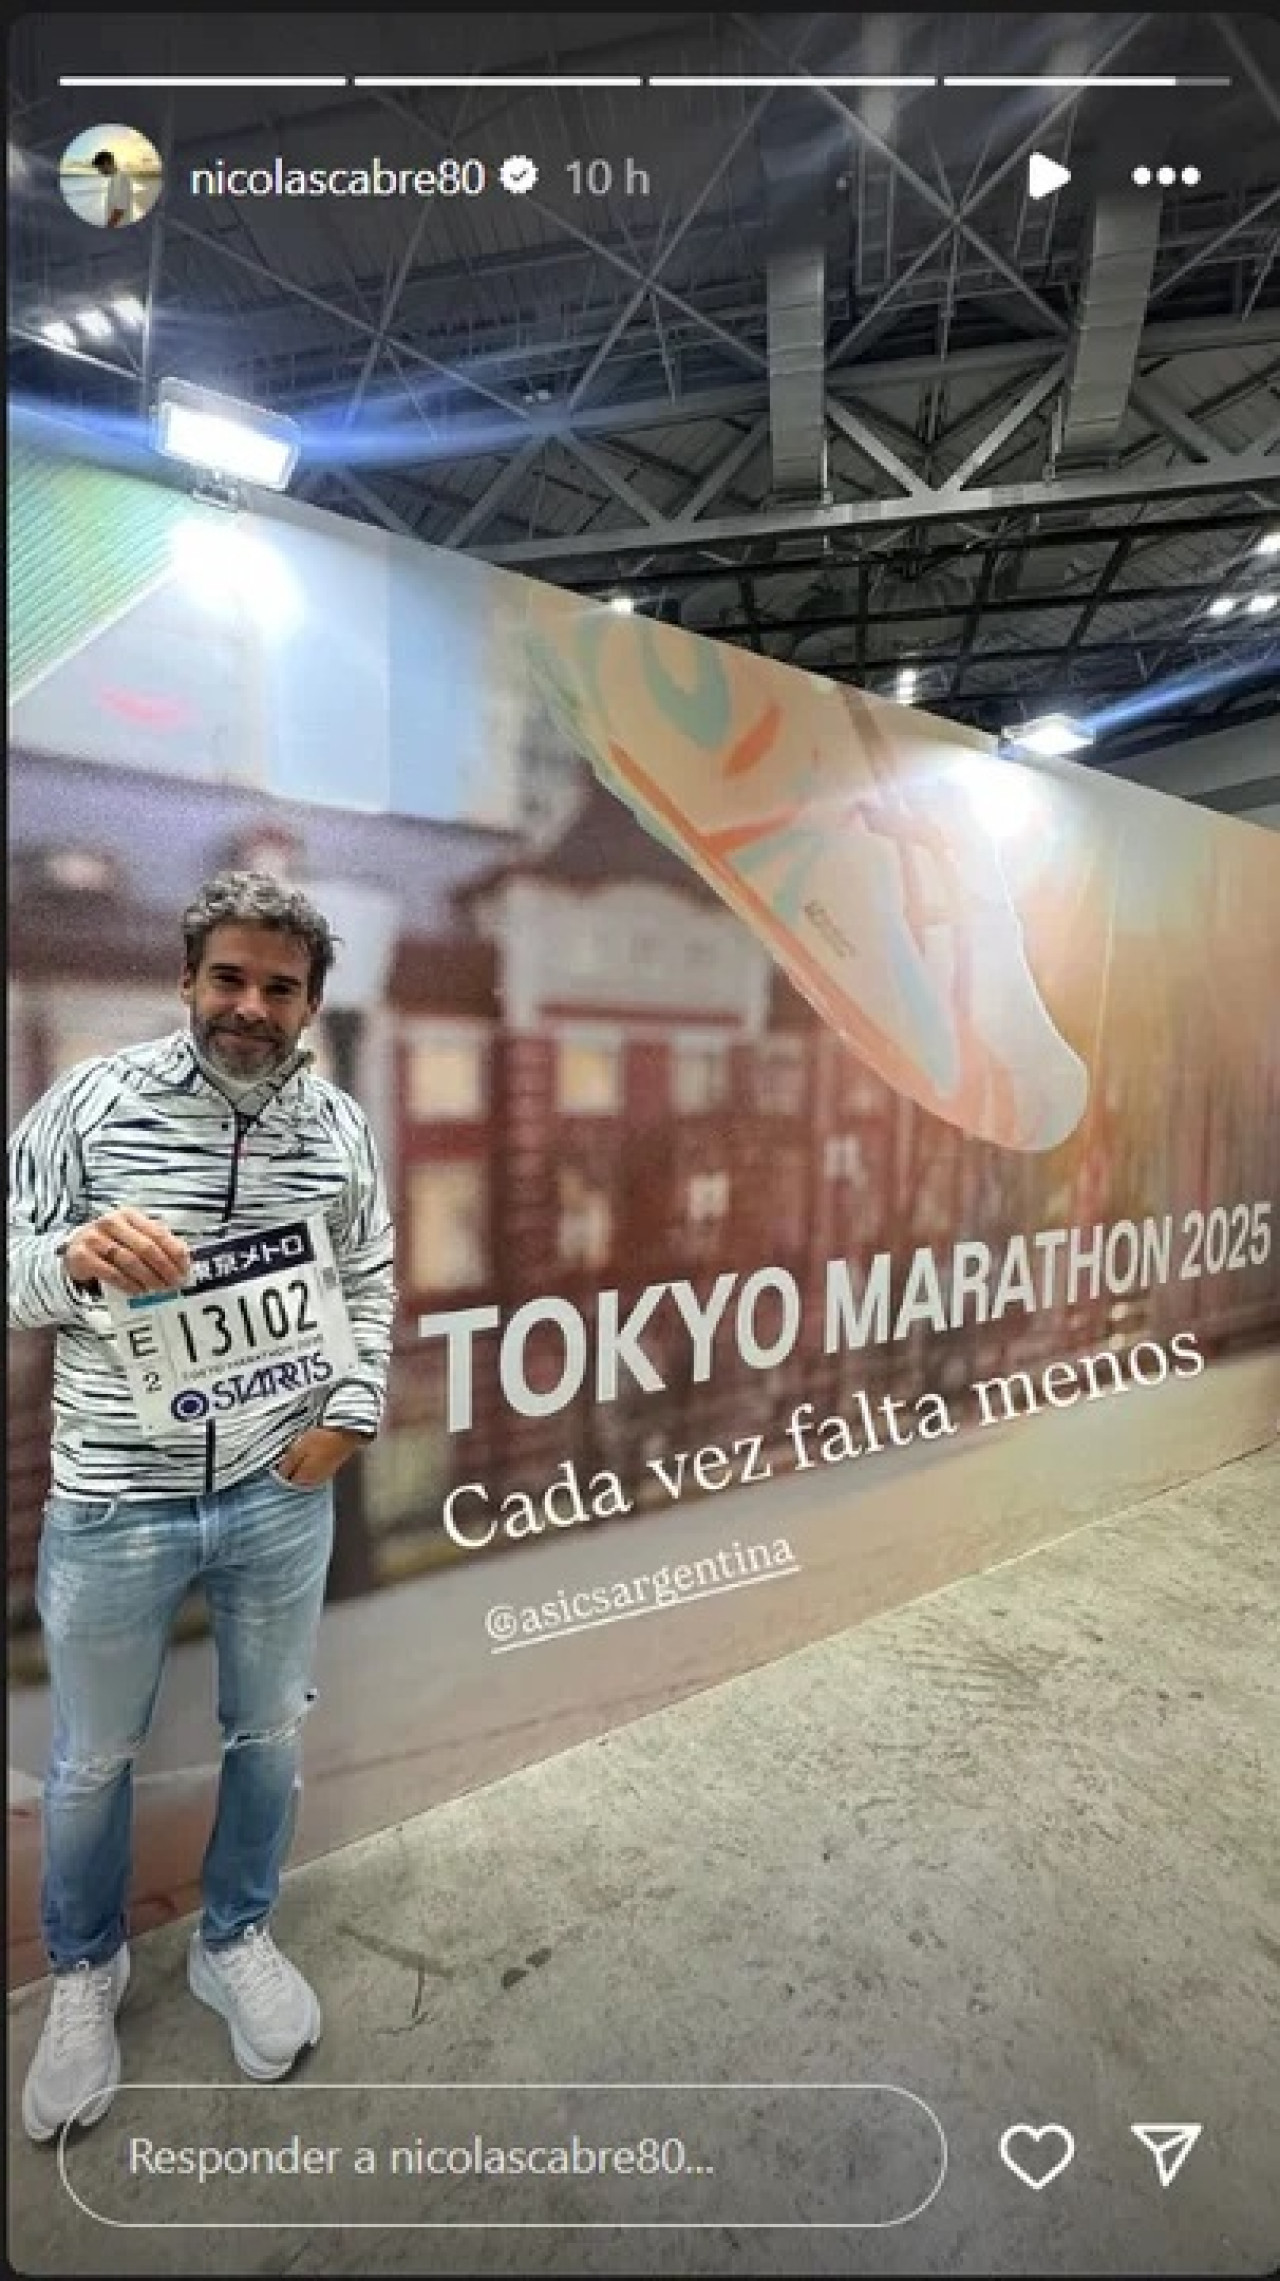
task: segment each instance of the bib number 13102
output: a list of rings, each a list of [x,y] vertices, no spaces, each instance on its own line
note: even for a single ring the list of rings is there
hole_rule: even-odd
[[[304,1276],[294,1276],[284,1283],[268,1283],[232,1294],[223,1300],[207,1300],[176,1314],[177,1331],[187,1358],[194,1365],[223,1359],[230,1355],[274,1348],[287,1338],[319,1331],[311,1284]]]

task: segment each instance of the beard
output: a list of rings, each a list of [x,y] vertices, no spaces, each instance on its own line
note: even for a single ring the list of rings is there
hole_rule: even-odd
[[[192,1028],[195,1043],[206,1060],[223,1075],[236,1080],[260,1079],[272,1074],[293,1052],[294,1040],[269,1026],[251,1029],[225,1022],[198,1021],[193,1019]]]

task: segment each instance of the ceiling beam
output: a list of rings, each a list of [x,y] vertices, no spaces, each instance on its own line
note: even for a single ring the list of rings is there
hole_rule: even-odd
[[[1134,379],[1129,387],[1129,400],[1138,411],[1166,436],[1192,457],[1211,458],[1221,447],[1220,440],[1211,434],[1170,398],[1157,379]]]
[[[532,464],[544,447],[540,437],[528,440],[513,457],[505,462],[479,496],[449,530],[439,543],[448,548],[457,549],[465,547],[474,534],[482,527],[515,484],[524,478]]]
[[[1265,195],[1234,220],[1202,244],[1170,275],[1152,292],[1148,306],[1154,307],[1178,287],[1193,271],[1280,203],[1280,186]]]
[[[721,153],[698,193],[671,234],[660,247],[647,274],[642,272],[639,284],[614,321],[605,338],[571,391],[568,401],[570,412],[577,410],[595,375],[643,302],[649,297],[653,319],[657,317],[658,278],[748,137],[774,99],[772,89],[754,105]],[[551,209],[543,209],[553,221],[562,221]],[[806,45],[811,31],[800,44]]]
[[[1280,97],[1272,87],[1244,39],[1236,22],[1227,14],[1215,14],[1212,19],[1215,28],[1227,45],[1236,61],[1241,65],[1272,118],[1280,126]]]
[[[768,413],[768,382],[762,369],[761,378],[688,392],[674,401],[666,394],[581,408],[569,417],[562,406],[524,407],[506,436],[494,415],[440,416],[431,445],[423,451],[420,427],[404,424],[404,460],[417,463],[430,458],[459,461],[519,447],[533,433],[543,440],[626,435],[695,422],[757,418]],[[1246,350],[1280,343],[1279,308],[1246,321],[1190,321],[1152,326],[1144,334],[1140,351],[1143,361],[1158,361],[1162,367],[1179,357],[1228,348]],[[880,418],[879,406],[866,401],[871,391],[886,387],[902,390],[937,379],[937,359],[921,357],[866,364],[826,375],[828,410],[838,403],[859,426],[859,434],[844,430],[864,452],[872,423]],[[1062,353],[1057,343],[1024,341],[952,353],[943,368],[949,383],[985,375],[1024,371],[1030,366],[1060,367]],[[955,436],[976,417],[977,409],[962,415],[946,433]],[[901,462],[903,489],[918,480]],[[875,437],[882,455],[891,448]],[[398,464],[390,455],[383,464]]]
[[[1150,500],[1154,488],[1162,498],[1233,492],[1275,483],[1280,504],[1280,466],[1255,449],[1233,455],[1221,452],[1210,461],[1169,467],[1154,485],[1151,472],[1118,470],[957,491],[924,491],[902,498],[864,500],[798,509],[767,509],[747,516],[710,518],[689,526],[667,520],[582,538],[547,536],[478,551],[491,562],[515,567],[635,552],[831,534],[954,521],[1024,510],[1117,505],[1134,500]]]
[[[826,410],[828,419],[860,453],[871,460],[900,487],[909,498],[925,494],[926,487],[917,473],[890,448],[867,422],[832,395],[826,397]]]
[[[662,583],[696,586],[735,581],[744,574],[756,585],[763,580],[798,577],[808,572],[850,573],[874,559],[867,549],[857,553],[829,551],[802,557],[789,556],[725,564],[669,567],[661,572]],[[989,553],[1021,553],[1048,548],[1113,548],[1119,532],[1115,526],[1077,524],[1063,528],[1035,528],[1008,534],[982,534],[978,542],[941,548],[930,558],[937,566],[957,560],[984,560]],[[1209,517],[1176,517],[1143,525],[1137,540],[1144,547],[1172,539],[1248,531],[1258,534],[1268,517],[1257,511],[1216,513]],[[598,581],[588,577],[573,581],[578,592],[609,591],[616,581],[603,575]],[[1031,606],[1046,606],[1031,598]]]
[[[748,428],[711,467],[699,482],[694,492],[674,519],[682,523],[695,521],[746,465],[764,443],[768,433],[768,416],[760,416]]]
[[[989,432],[975,447],[942,487],[948,493],[962,491],[1040,407],[1061,385],[1065,370],[1065,360],[1058,358],[1048,370],[1037,377]]]
[[[1106,604],[1116,580],[1123,570],[1140,534],[1132,529],[1121,534],[1091,593],[1085,600],[1078,621],[1063,649],[1063,660],[1068,660],[1084,646],[1085,637],[1099,610]],[[1137,598],[1134,590],[1128,589],[1113,597],[1117,603],[1126,603]],[[1152,591],[1158,601],[1172,598],[1171,591],[1157,589]],[[1202,594],[1205,582],[1201,581],[1195,591]]]
[[[644,497],[611,463],[607,455],[588,442],[572,434],[561,439],[565,445],[600,483],[634,514],[638,514],[656,530],[664,523],[663,513]]]
[[[993,548],[983,558],[977,584],[964,618],[960,638],[960,652],[948,686],[948,697],[955,698],[960,694],[967,669],[972,661],[974,647],[981,621],[990,601],[991,586],[1000,554]]]
[[[1194,582],[1173,586],[1154,585],[1110,590],[1125,558],[1114,559],[1119,548],[1132,549],[1141,533],[1109,531],[1098,535],[1112,544],[1113,558],[1094,589],[1034,594],[1022,593],[1003,598],[987,595],[980,606],[989,618],[1028,614],[1042,616],[1067,609],[1094,612],[1100,607],[1169,604],[1194,607],[1208,590],[1216,591],[1219,581],[1217,572]],[[950,603],[877,607],[865,613],[867,626],[937,624],[965,620],[978,602],[982,580],[973,595]],[[779,619],[757,619],[759,631],[766,635],[841,628],[858,624],[863,614],[855,606],[821,613],[798,612]],[[710,622],[698,629],[727,639],[742,635],[747,627],[734,621]],[[997,561],[1000,549],[984,557],[984,567]],[[1004,542],[1006,549],[1018,543],[1011,539]],[[1069,641],[1057,646],[1069,649]]]
[[[485,386],[491,409],[463,416],[434,406],[433,435],[425,450],[422,421],[403,421],[403,450],[388,449],[385,466],[491,456],[505,448],[514,452],[534,433],[544,441],[574,433],[588,437],[639,432],[647,428],[758,416],[767,411],[767,382],[762,363],[759,377],[687,392],[674,401],[665,393],[581,408],[568,420],[561,406],[535,407],[514,403]],[[1251,350],[1280,344],[1280,310],[1255,312],[1248,320],[1215,318],[1155,323],[1144,331],[1139,353],[1143,364],[1225,349]],[[878,418],[878,408],[863,399],[877,388],[905,389],[936,380],[940,368],[935,356],[911,356],[827,372],[828,397],[868,420]],[[1055,364],[1062,354],[1057,341],[1017,340],[950,353],[943,368],[949,382]],[[472,386],[466,375],[391,335],[384,343],[385,353],[462,387]],[[32,324],[11,319],[9,334],[48,354],[93,363],[136,384],[136,372],[74,350],[54,351]],[[304,290],[302,294],[373,342],[379,337],[377,325]],[[232,249],[217,249],[260,274],[271,273]],[[380,463],[362,456],[360,463],[371,470]],[[410,384],[401,374],[400,402]]]
[[[356,474],[342,467],[330,469],[309,470],[307,479],[313,484],[327,476],[361,504],[372,519],[382,527],[398,535],[410,538],[415,536],[414,527],[394,508]]]
[[[208,252],[282,288],[286,295],[311,305],[384,350],[393,350],[412,364],[429,369],[458,388],[475,392],[487,399],[527,433],[527,420],[523,406],[465,370],[435,357],[399,335],[388,332],[341,304],[268,267],[265,263],[243,253],[206,231],[169,215],[168,233],[202,247]]]
[[[919,198],[942,216],[946,227],[933,245],[944,243],[954,228],[977,250],[986,265],[997,270],[1034,309],[1042,328],[1065,338],[1069,330],[1067,322],[1040,297],[1012,264],[973,227],[972,215],[1063,113],[1071,111],[1080,98],[1080,87],[1052,106],[1006,159],[956,205],[941,195],[836,92],[820,85],[816,79],[809,82],[814,97],[833,109],[864,147],[876,150],[898,177],[909,183]],[[1103,74],[1150,20],[1145,14],[1130,21],[1093,65],[1087,77]],[[749,16],[734,19],[762,47],[777,60],[780,53],[774,40]],[[871,312],[833,350],[833,362],[845,354],[876,312]]]
[[[897,644],[882,656],[866,656],[862,670],[870,676],[889,672],[904,664],[914,665],[920,672],[947,673],[962,664],[966,676],[989,667],[1039,666],[1047,658],[1065,669],[1082,660],[1120,657],[1132,660],[1139,666],[1139,646],[1133,636],[1123,639],[1110,638],[1085,643],[1069,656],[1061,642],[1018,645],[978,649],[966,658],[960,649],[933,649]],[[1172,657],[1217,666],[1234,658],[1224,644],[1210,648],[1205,640],[1191,635],[1167,653]],[[993,694],[990,690],[968,690],[963,697],[955,688],[948,690],[946,702],[960,702]],[[1135,672],[1139,685],[1157,677],[1150,667]],[[792,630],[798,645],[811,630],[802,625]],[[939,706],[944,700],[931,696],[929,706]],[[763,654],[776,657],[777,653],[766,650]]]
[[[381,354],[393,327],[399,305],[432,209],[430,200],[424,200],[406,246],[385,294],[377,318],[376,334],[370,341],[354,386],[343,410],[343,423],[349,425],[355,420]]]

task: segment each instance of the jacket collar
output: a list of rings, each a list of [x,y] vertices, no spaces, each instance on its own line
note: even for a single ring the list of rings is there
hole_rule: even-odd
[[[163,1072],[186,1089],[202,1089],[228,1104],[242,1117],[257,1118],[284,1090],[297,1075],[309,1068],[315,1057],[310,1049],[298,1046],[284,1063],[251,1088],[229,1091],[219,1084],[216,1075],[198,1058],[190,1031],[176,1031],[164,1041]]]

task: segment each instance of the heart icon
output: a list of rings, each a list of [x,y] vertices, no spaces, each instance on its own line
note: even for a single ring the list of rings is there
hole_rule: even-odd
[[[1075,2144],[1072,2133],[1060,2124],[1034,2126],[1023,2122],[1006,2130],[1000,2141],[999,2150],[1002,2160],[1027,2186],[1038,2192],[1052,2182],[1074,2160]],[[1020,2158],[1013,2150],[1016,2143],[1029,2141],[1029,2151]]]

